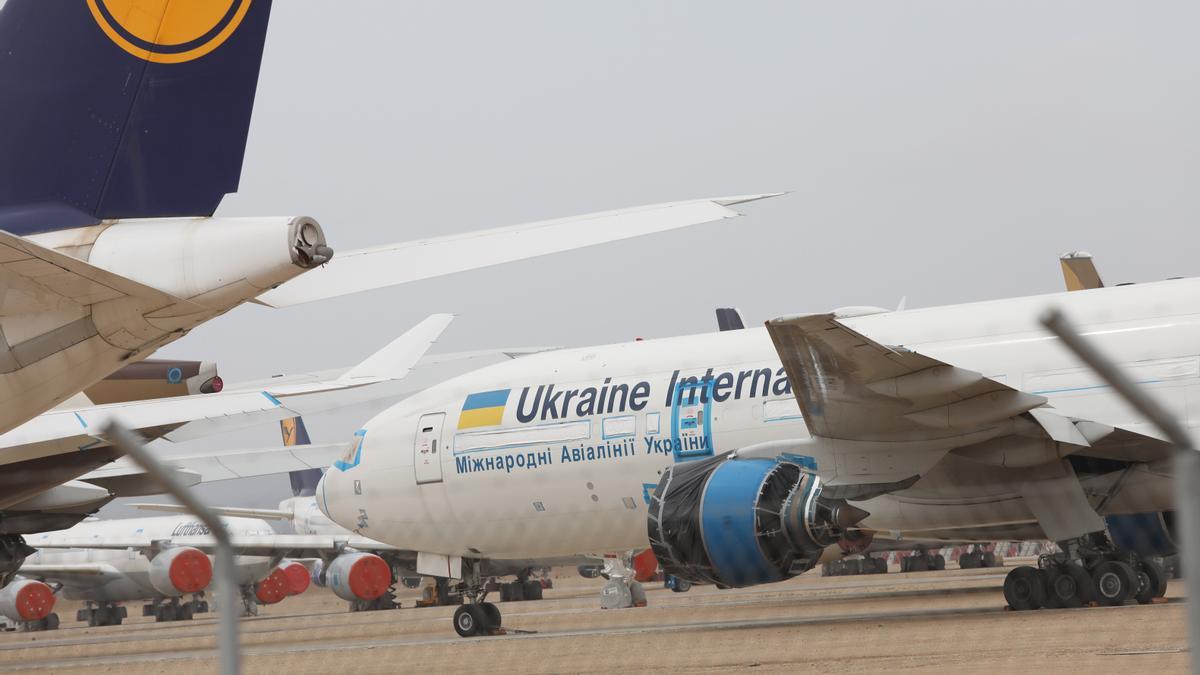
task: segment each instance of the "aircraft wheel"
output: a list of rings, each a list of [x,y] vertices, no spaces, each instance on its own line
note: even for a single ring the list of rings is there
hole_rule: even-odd
[[[923,555],[921,556],[914,556],[910,558],[909,572],[921,572],[928,571],[930,568],[928,559]]]
[[[1064,565],[1053,567],[1048,570],[1047,585],[1047,607],[1079,608],[1090,602],[1091,586],[1091,577],[1080,566],[1069,563]]]
[[[1138,590],[1134,598],[1141,604],[1149,604],[1155,598],[1164,596],[1167,584],[1167,576],[1161,565],[1152,560],[1139,560],[1136,570],[1139,580]]]
[[[940,571],[945,570],[945,557],[941,554],[937,554],[933,560],[933,569]]]
[[[1004,596],[1010,607],[1015,610],[1034,610],[1042,607],[1045,599],[1045,588],[1043,582],[1043,578],[1038,569],[1028,566],[1020,566],[1009,572],[1005,579],[1004,586]]]
[[[461,637],[470,637],[482,634],[487,624],[487,619],[483,609],[475,604],[466,604],[457,608],[453,617],[453,621],[456,632]]]
[[[996,567],[997,565],[996,557],[994,552],[989,551],[982,554],[981,559],[980,566],[986,568]]]
[[[970,569],[979,567],[979,562],[976,555],[973,553],[969,552],[961,554],[959,560],[959,565],[961,569]]]
[[[1104,605],[1111,606],[1123,605],[1136,591],[1138,586],[1137,575],[1133,568],[1124,562],[1110,560],[1102,562],[1096,566],[1092,573],[1092,582],[1093,595],[1097,601]]]
[[[479,605],[486,619],[485,628],[485,633],[491,630],[495,630],[500,628],[502,624],[502,616],[498,607],[492,603],[485,602]]]
[[[524,599],[528,601],[533,600],[542,600],[544,591],[539,580],[526,580],[523,584]]]

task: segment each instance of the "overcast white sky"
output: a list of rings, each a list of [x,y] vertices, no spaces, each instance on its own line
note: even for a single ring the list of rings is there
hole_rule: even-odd
[[[714,330],[713,306],[738,305],[750,321],[853,304],[926,306],[1059,290],[1058,254],[1075,248],[1092,251],[1109,283],[1195,275],[1200,205],[1200,44],[1194,39],[1200,7],[1188,2],[911,2],[687,1],[506,2],[276,0],[269,33],[240,191],[224,200],[221,216],[304,214],[319,218],[335,250],[677,199],[783,190],[790,196],[747,206],[741,219],[284,310],[247,306],[200,328],[159,355],[216,360],[226,381],[351,364],[431,312],[458,312],[438,351],[532,344],[583,345]],[[205,491],[214,501],[268,506],[287,496],[286,479],[221,485]],[[366,419],[342,416],[309,421],[316,440],[340,440]],[[212,440],[218,447],[276,443],[272,428]]]

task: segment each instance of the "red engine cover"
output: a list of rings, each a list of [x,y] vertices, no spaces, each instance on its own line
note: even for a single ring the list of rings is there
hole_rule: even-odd
[[[632,562],[635,580],[643,583],[653,581],[657,573],[659,564],[654,554],[652,549],[647,549],[633,557]]]
[[[260,604],[267,605],[278,603],[289,595],[289,588],[288,577],[280,567],[272,568],[268,576],[256,583],[255,596]]]
[[[45,618],[51,613],[55,604],[56,598],[53,592],[45,583],[34,580],[18,580],[9,584],[0,594],[0,610],[11,618],[26,621],[37,621]]]
[[[289,595],[297,595],[302,593],[307,589],[310,584],[310,575],[309,571],[303,564],[293,561],[286,561],[279,566],[287,578]]]

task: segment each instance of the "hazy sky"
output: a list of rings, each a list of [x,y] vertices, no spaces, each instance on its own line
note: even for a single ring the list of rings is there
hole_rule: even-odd
[[[1194,38],[1200,7],[1186,2],[818,2],[706,1],[504,2],[275,0],[239,194],[226,197],[220,216],[307,214],[319,218],[335,250],[676,199],[788,190],[786,197],[746,206],[740,219],[283,310],[246,306],[197,330],[159,355],[216,360],[226,381],[351,364],[431,312],[458,312],[438,351],[535,344],[583,345],[714,330],[713,306],[739,305],[749,321],[852,304],[925,306],[1060,290],[1057,255],[1071,249],[1090,250],[1110,283],[1195,275],[1200,207],[1200,45]],[[287,496],[285,478],[219,485],[205,491],[215,502],[266,505]],[[309,421],[316,440],[340,440],[365,419],[344,415]],[[270,428],[209,441],[212,447],[247,447],[277,442]]]

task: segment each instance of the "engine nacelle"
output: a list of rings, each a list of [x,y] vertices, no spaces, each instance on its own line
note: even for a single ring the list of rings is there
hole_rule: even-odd
[[[149,566],[149,579],[151,584],[159,593],[169,597],[176,597],[198,592],[206,588],[212,580],[213,572],[212,563],[208,556],[198,549],[191,547],[168,548],[154,556]]]
[[[278,567],[284,574],[288,583],[288,595],[292,596],[301,594],[309,587],[311,583],[309,571],[306,566],[299,562],[291,560],[283,560]]]
[[[55,605],[56,597],[48,585],[40,581],[19,578],[0,590],[0,613],[14,620],[30,622],[46,618],[52,611]]]
[[[33,235],[33,240],[94,265],[179,297],[222,311],[237,303],[251,298],[329,260],[332,252],[318,223],[309,217],[218,218],[121,219],[90,227]]]
[[[825,549],[840,540],[845,527],[862,519],[867,513],[842,501],[823,499],[820,477],[797,464],[766,459],[733,459],[727,454],[700,461],[674,465],[664,472],[651,499],[648,526],[652,548],[665,573],[693,583],[710,583],[725,587],[741,587],[777,581],[802,573],[816,565]]]
[[[341,554],[331,562],[325,572],[326,585],[340,598],[348,601],[365,600],[374,600],[387,592],[393,581],[391,568],[380,556],[370,553],[356,552]]]
[[[283,570],[277,566],[270,571],[267,576],[255,584],[255,597],[258,603],[264,605],[270,605],[280,602],[289,595],[289,584],[287,576]]]
[[[1105,518],[1110,537],[1117,548],[1136,553],[1142,556],[1167,556],[1177,554],[1178,548],[1175,532],[1175,512],[1150,512],[1109,516]]]

